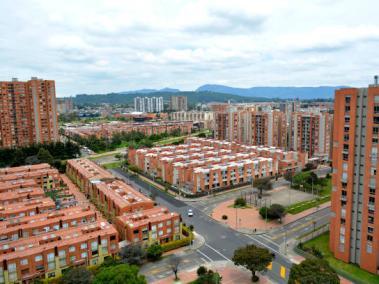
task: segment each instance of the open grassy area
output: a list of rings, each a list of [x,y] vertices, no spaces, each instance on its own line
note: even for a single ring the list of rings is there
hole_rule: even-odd
[[[116,161],[118,162],[114,162],[103,164],[102,166],[107,169],[112,169],[120,167],[122,163],[121,161]]]
[[[325,196],[319,197],[318,198],[307,201],[304,201],[296,203],[291,205],[286,208],[286,212],[292,214],[297,214],[304,211],[309,209],[320,205],[331,200],[330,194]]]
[[[379,276],[370,273],[366,271],[361,269],[357,266],[353,264],[349,264],[334,258],[332,254],[329,249],[329,232],[327,232],[305,243],[304,242],[304,247],[309,248],[313,246],[320,250],[324,257],[324,259],[328,261],[331,267],[335,269],[337,272],[342,271],[346,274],[350,276],[351,280],[354,280],[354,283],[379,283]]]
[[[308,201],[304,201],[296,203],[291,205],[286,208],[286,212],[292,214],[296,214],[306,210],[320,205],[331,200],[331,191],[332,185],[331,178],[325,178],[320,190],[318,192],[318,197]]]

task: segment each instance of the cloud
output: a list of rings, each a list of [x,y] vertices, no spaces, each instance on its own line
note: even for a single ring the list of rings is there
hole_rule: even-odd
[[[292,0],[281,1],[275,0],[179,0],[138,0],[80,0],[53,1],[43,0],[1,0],[0,5],[1,15],[0,24],[0,81],[15,77],[25,79],[35,76],[56,80],[58,94],[62,96],[80,93],[98,93],[145,88],[160,88],[167,86],[188,90],[196,89],[200,84],[217,82],[244,87],[259,85],[323,85],[327,84],[344,85],[366,85],[377,71],[379,20],[371,0],[348,0],[342,1],[320,0],[314,1]]]

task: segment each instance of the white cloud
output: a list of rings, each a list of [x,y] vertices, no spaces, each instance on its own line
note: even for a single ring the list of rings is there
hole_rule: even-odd
[[[376,14],[379,4],[369,0],[356,1],[352,0],[339,1],[325,0],[306,1],[302,0],[159,0],[111,0],[73,0],[59,1],[37,0],[2,0],[0,4],[1,15],[0,24],[0,81],[15,77],[26,79],[35,76],[56,80],[58,95],[73,95],[79,93],[98,93],[143,88],[159,88],[167,86],[193,90],[203,83],[220,83],[244,87],[259,85],[366,85],[377,70],[379,30],[379,19]]]

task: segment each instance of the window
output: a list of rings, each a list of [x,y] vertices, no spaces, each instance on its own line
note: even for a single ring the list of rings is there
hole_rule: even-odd
[[[166,224],[168,225],[166,226],[170,226],[171,224],[171,220],[168,220]]]
[[[375,195],[375,188],[369,188],[370,194]]]
[[[152,231],[156,231],[156,225],[153,225],[151,228]]]
[[[8,272],[11,272],[9,273],[14,272],[16,271],[16,263],[11,263],[9,264],[8,265]]]
[[[368,233],[372,234],[374,232],[374,228],[372,227],[368,227]]]
[[[373,242],[371,241],[373,241],[373,236],[371,235],[367,235],[367,241]]]
[[[167,232],[169,235],[172,231],[171,228],[167,228]]]
[[[162,222],[158,224],[158,227],[161,228],[163,227],[163,223]]]
[[[54,261],[55,256],[54,253],[49,253],[48,252],[47,257],[48,262]]]
[[[81,252],[81,258],[87,258],[88,255],[87,252],[83,252],[82,254]]]
[[[91,243],[91,249],[92,251],[96,251],[98,249],[98,245],[97,241],[95,241]]]
[[[102,247],[103,246],[107,246],[108,242],[108,240],[106,239],[102,239],[101,242]]]
[[[69,248],[69,252],[75,252],[76,249],[75,246],[70,246]]]
[[[348,134],[344,134],[344,142],[348,142],[349,140],[349,135]]]
[[[87,243],[82,243],[80,247],[82,249],[87,249]]]
[[[37,255],[36,257],[35,255],[35,260],[36,262],[41,261],[42,261],[42,255]]]
[[[349,155],[344,153],[343,154],[343,159],[344,161],[348,161],[348,159]]]
[[[346,96],[345,99],[345,104],[350,104],[351,100],[351,97],[350,96]]]
[[[349,127],[347,126],[344,127],[344,132],[349,132]]]
[[[162,236],[163,235],[163,231],[161,229],[159,232],[159,236]]]
[[[349,116],[345,116],[345,123],[347,123],[347,125],[350,121],[350,117]]]
[[[71,256],[70,258],[70,262],[73,263],[76,259],[76,257],[75,256]]]
[[[66,251],[64,250],[60,250],[58,254],[59,254],[60,257],[65,257],[66,255]]]
[[[368,223],[373,224],[374,224],[374,217],[373,216],[369,216],[368,219]]]
[[[26,259],[22,259],[20,262],[21,265],[27,265],[28,263],[28,259],[24,258]]]

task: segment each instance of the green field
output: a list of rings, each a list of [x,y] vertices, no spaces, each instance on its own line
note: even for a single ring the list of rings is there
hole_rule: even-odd
[[[350,278],[351,281],[354,281],[354,283],[379,283],[379,276],[370,273],[366,271],[361,269],[357,266],[353,264],[349,264],[334,258],[332,254],[329,249],[329,232],[327,232],[303,244],[305,248],[309,248],[314,247],[318,249],[322,252],[324,259],[328,261],[330,266],[336,270],[341,275]]]
[[[329,179],[325,179],[325,183],[321,188],[321,190],[317,193],[319,193],[318,197],[312,200],[299,202],[291,205],[286,208],[286,212],[292,214],[297,214],[306,210],[320,205],[331,200],[331,190],[332,186],[331,182],[331,178],[327,178]]]

